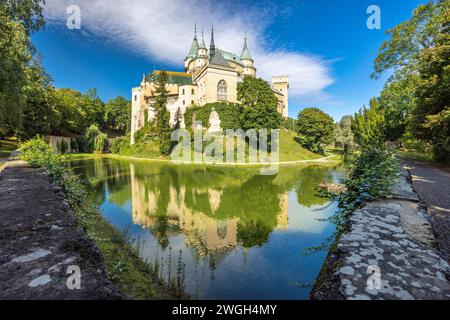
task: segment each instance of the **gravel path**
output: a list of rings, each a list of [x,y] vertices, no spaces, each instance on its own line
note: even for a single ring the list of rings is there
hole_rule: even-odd
[[[429,209],[429,213],[431,218],[431,223],[436,237],[438,248],[443,257],[450,261],[450,173],[427,164],[409,160],[405,160],[405,165],[410,172],[412,177],[413,186],[422,201],[426,203]]]

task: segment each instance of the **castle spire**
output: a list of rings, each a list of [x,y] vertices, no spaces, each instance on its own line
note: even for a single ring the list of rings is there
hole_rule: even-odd
[[[199,47],[196,35],[196,25],[195,23],[194,30],[194,37],[191,46],[190,50],[185,60],[189,59],[196,58],[198,54],[198,49]]]
[[[249,60],[253,61],[252,57],[251,56],[250,52],[247,45],[247,35],[245,32],[244,43],[244,47],[240,57],[241,60]]]
[[[213,27],[212,25],[211,34],[211,39],[209,52],[210,56],[210,60],[214,55],[215,51],[216,47],[215,49],[214,36],[214,32]]]
[[[203,28],[202,31],[202,36],[199,44],[199,48],[202,49],[207,49],[205,44],[204,37]]]

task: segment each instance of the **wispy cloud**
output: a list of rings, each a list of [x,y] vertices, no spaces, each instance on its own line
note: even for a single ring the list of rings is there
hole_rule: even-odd
[[[244,32],[248,33],[250,50],[255,61],[259,76],[269,80],[274,75],[289,75],[291,94],[298,97],[324,96],[323,90],[334,82],[331,73],[330,62],[310,54],[269,48],[265,36],[265,32],[274,13],[257,7],[252,10],[242,10],[240,6],[214,3],[205,1],[167,0],[117,0],[113,1],[95,0],[58,0],[46,2],[46,16],[50,23],[65,23],[67,6],[75,4],[81,7],[82,28],[91,34],[116,42],[122,47],[153,60],[180,66],[189,49],[192,39],[194,22],[198,24],[199,34],[203,25],[205,29],[205,39],[208,46],[211,25],[215,25],[215,35],[216,47],[239,54],[242,49]]]

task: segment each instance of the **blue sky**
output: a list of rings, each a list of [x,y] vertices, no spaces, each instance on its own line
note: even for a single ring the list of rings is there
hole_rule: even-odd
[[[249,37],[249,48],[255,60],[258,75],[268,80],[273,75],[289,75],[291,84],[289,115],[294,118],[302,108],[312,106],[320,108],[339,120],[341,116],[355,112],[382,88],[385,78],[375,81],[369,78],[379,45],[386,39],[385,31],[410,17],[412,10],[426,0],[367,0],[265,1],[234,1],[128,0],[117,0],[113,2],[104,0],[47,0],[46,17],[48,21],[46,28],[33,36],[33,40],[56,87],[68,87],[84,92],[89,88],[96,88],[99,95],[105,100],[120,95],[130,98],[131,88],[139,84],[143,74],[155,69],[183,70],[183,58],[188,52],[193,33],[193,24],[197,23],[199,31],[204,27],[206,43],[209,47],[210,27],[214,24],[217,47],[240,54],[245,31]],[[381,8],[381,30],[369,30],[366,26],[366,8],[373,3]],[[66,27],[67,7],[72,4],[80,5],[81,13],[81,30],[70,30]]]

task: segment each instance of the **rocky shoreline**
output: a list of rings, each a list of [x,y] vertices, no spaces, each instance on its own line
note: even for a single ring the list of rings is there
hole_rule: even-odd
[[[311,299],[318,300],[385,300],[450,299],[450,267],[448,262],[442,258],[436,247],[436,239],[430,224],[427,209],[417,195],[412,186],[409,172],[403,168],[399,180],[393,187],[390,198],[381,199],[368,203],[362,208],[355,211],[349,221],[349,230],[337,239],[330,250],[321,272],[311,293]]]
[[[50,178],[42,169],[32,168],[21,162],[7,163],[0,174],[0,247],[0,299],[68,299],[121,299],[125,297],[108,278],[101,252],[79,224],[74,214],[56,185],[53,185]]]

